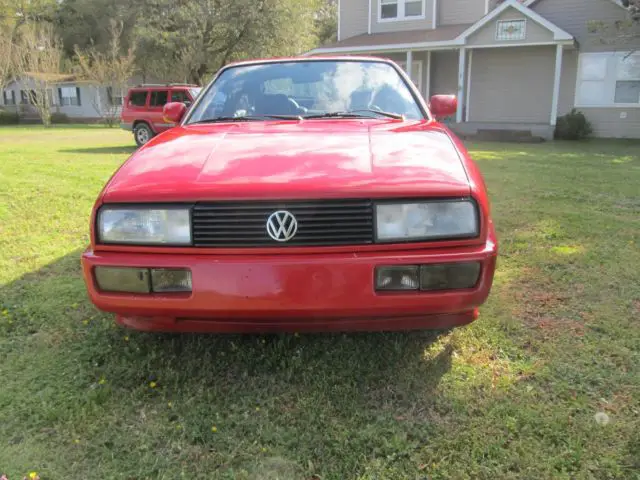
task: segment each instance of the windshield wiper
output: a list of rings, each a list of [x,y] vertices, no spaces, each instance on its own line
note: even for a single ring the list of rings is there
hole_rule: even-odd
[[[228,122],[262,121],[275,119],[286,120],[302,120],[302,116],[290,115],[245,115],[236,117],[228,116],[224,116],[198,120],[199,121],[189,122],[188,125],[209,123]]]
[[[322,114],[318,114],[303,116],[304,119],[338,118],[371,118],[371,115],[364,114],[363,112],[370,113],[395,119],[404,119],[404,116],[399,114],[373,109],[356,109],[358,110],[331,112],[327,112]]]

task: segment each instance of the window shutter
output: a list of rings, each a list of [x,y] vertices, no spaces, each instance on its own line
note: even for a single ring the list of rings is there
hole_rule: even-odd
[[[77,105],[80,106],[81,106],[81,102],[80,89],[79,87],[76,87]]]
[[[109,85],[106,89],[108,100],[109,105],[113,105],[113,96],[112,87],[110,86]]]
[[[58,90],[59,103],[62,107],[64,105],[63,101],[62,90],[61,88],[56,89]]]
[[[6,106],[8,104],[7,101],[7,99],[6,90],[3,90],[3,102]]]
[[[12,95],[12,102],[14,106],[16,104],[15,91],[15,90],[13,90],[11,91]]]

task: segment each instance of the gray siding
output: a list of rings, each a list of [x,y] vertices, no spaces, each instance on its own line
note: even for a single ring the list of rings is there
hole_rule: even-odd
[[[563,54],[563,59],[558,107],[558,115],[560,116],[570,112],[574,105],[574,101],[576,84],[578,59],[578,51],[574,49],[568,50],[570,49],[565,48]]]
[[[369,0],[340,0],[340,40],[342,40],[361,34],[368,32],[368,18]]]
[[[438,25],[444,25],[474,23],[485,15],[485,0],[439,0],[438,5]]]
[[[532,43],[549,42],[553,41],[553,34],[546,28],[540,25],[513,8],[509,8],[495,19],[476,32],[468,38],[468,45],[507,45],[510,43]],[[525,40],[506,41],[502,40],[499,41],[495,39],[496,34],[497,22],[501,20],[521,20],[526,19],[526,35]]]
[[[550,119],[555,63],[555,47],[519,47],[517,48],[496,48],[475,50],[473,54],[469,121],[498,122],[548,123]]]
[[[581,108],[580,111],[582,111],[593,126],[595,136],[609,138],[640,138],[640,108]],[[621,114],[626,114],[626,119],[621,118]]]
[[[435,52],[432,53],[432,62],[433,62],[431,74],[432,75],[431,94],[457,94],[458,63],[459,57],[458,51],[453,51]]]
[[[372,33],[378,33],[398,31],[417,30],[431,29],[433,26],[433,4],[434,0],[425,0],[425,18],[418,20],[406,20],[379,22],[378,20],[379,6],[379,0],[372,0],[371,19]]]
[[[609,0],[541,0],[532,6],[532,9],[556,25],[574,36],[579,43],[581,52],[606,51],[617,49],[611,45],[603,45],[599,40],[599,36],[590,34],[588,30],[588,21],[597,20],[611,24],[616,21],[625,19],[626,11]],[[638,39],[636,47],[640,47],[640,39]]]

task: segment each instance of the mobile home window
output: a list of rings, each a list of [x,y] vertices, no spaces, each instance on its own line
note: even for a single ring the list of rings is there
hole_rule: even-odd
[[[15,91],[13,90],[4,90],[3,93],[3,97],[4,105],[16,105],[16,100]]]
[[[75,87],[59,87],[58,90],[59,102],[61,106],[80,106],[80,95],[79,88]]]

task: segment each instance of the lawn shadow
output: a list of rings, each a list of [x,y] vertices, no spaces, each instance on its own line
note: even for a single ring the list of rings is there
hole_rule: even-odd
[[[276,441],[284,442],[290,451],[306,450],[305,458],[335,457],[335,435],[325,433],[327,423],[339,425],[340,434],[365,435],[359,441],[387,443],[385,439],[371,438],[367,425],[381,423],[392,429],[400,428],[397,418],[428,424],[430,404],[441,379],[450,369],[453,350],[446,333],[438,332],[278,335],[150,334],[114,327],[113,316],[96,311],[86,297],[77,250],[38,270],[0,287],[0,306],[13,320],[12,326],[1,324],[0,335],[7,340],[5,354],[16,357],[21,370],[9,373],[17,380],[7,390],[29,389],[29,378],[57,378],[36,402],[26,397],[20,416],[9,423],[17,428],[49,428],[39,413],[40,401],[47,401],[65,413],[71,423],[79,421],[89,409],[99,416],[94,420],[109,429],[109,423],[133,414],[133,405],[147,404],[166,410],[167,401],[173,403],[171,421],[181,422],[192,445],[208,445],[211,441],[211,424],[224,422],[239,440],[248,434],[259,436],[279,431]],[[108,382],[108,392],[98,394],[101,378]],[[266,413],[264,417],[247,419],[257,408]],[[309,444],[298,445],[299,438],[309,437]],[[99,402],[99,412],[91,402],[93,397]],[[326,443],[317,445],[319,437]]]
[[[138,148],[134,145],[128,145],[126,146],[104,146],[100,147],[78,148],[62,149],[58,151],[66,153],[91,154],[131,154]]]

